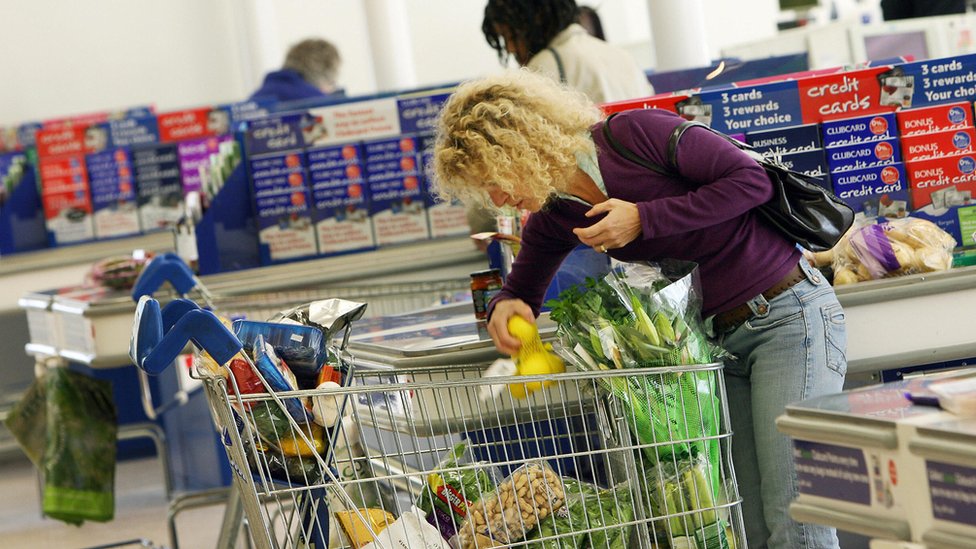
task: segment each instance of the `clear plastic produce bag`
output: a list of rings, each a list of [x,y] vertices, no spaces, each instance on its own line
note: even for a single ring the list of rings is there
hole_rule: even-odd
[[[49,369],[33,383],[6,420],[6,424],[33,463],[43,472],[44,480],[42,509],[45,515],[72,524],[81,524],[84,520],[107,521],[114,517],[114,483],[117,431],[117,419],[110,382],[95,379],[81,373],[60,367]]]

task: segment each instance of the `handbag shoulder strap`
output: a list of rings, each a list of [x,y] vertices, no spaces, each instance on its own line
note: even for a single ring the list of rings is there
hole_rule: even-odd
[[[712,133],[721,137],[741,150],[747,153],[749,156],[762,165],[766,162],[762,154],[755,150],[752,146],[748,144],[733,138],[701,122],[685,120],[674,129],[668,143],[668,161],[670,165],[677,169],[677,145],[683,135],[687,129],[693,126],[697,126],[709,131]]]
[[[554,56],[557,67],[559,78],[560,83],[566,83],[566,76],[564,66],[561,57],[557,51],[552,47],[545,48]]]
[[[610,123],[617,113],[612,113],[604,122],[602,129],[602,134],[612,149],[629,161],[662,175],[669,176],[676,176],[675,172],[658,165],[638,155],[618,141],[613,135],[610,127]]]

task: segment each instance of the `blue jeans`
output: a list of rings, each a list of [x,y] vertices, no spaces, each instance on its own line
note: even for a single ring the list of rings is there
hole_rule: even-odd
[[[737,358],[726,361],[724,372],[731,418],[733,463],[743,504],[743,514],[750,549],[837,549],[838,543],[835,529],[816,525],[795,523],[789,516],[787,509],[798,493],[790,439],[776,430],[774,422],[788,404],[820,395],[841,392],[846,372],[846,330],[845,315],[832,288],[819,271],[800,260],[807,278],[769,301],[760,295],[749,301],[754,316],[736,329],[719,337],[720,344]],[[758,314],[763,305],[768,305],[765,314]]]

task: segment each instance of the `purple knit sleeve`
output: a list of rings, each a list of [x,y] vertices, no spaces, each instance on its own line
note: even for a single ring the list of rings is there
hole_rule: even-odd
[[[677,147],[677,166],[671,166],[690,184],[695,186],[694,191],[676,196],[661,197],[638,203],[644,238],[659,238],[701,229],[733,219],[770,200],[773,193],[772,186],[763,168],[742,151],[721,137],[704,128],[692,127],[685,131]],[[659,112],[637,114],[613,121],[614,134],[631,135],[624,142],[640,154],[656,163],[666,166],[668,141],[673,130],[682,120],[674,114]]]
[[[522,299],[531,307],[535,315],[538,316],[547,289],[563,261],[578,243],[560,237],[556,224],[549,221],[545,212],[532,214],[522,231],[520,251],[500,293],[493,298],[488,308],[489,319],[497,302],[507,299]]]

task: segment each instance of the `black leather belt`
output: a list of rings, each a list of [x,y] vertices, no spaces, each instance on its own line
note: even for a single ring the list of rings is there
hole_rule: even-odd
[[[736,328],[754,315],[752,310],[747,302],[727,311],[715,315],[712,322],[714,333],[719,334],[726,333]],[[804,271],[797,264],[784,278],[762,293],[763,298],[770,301],[806,278]]]

